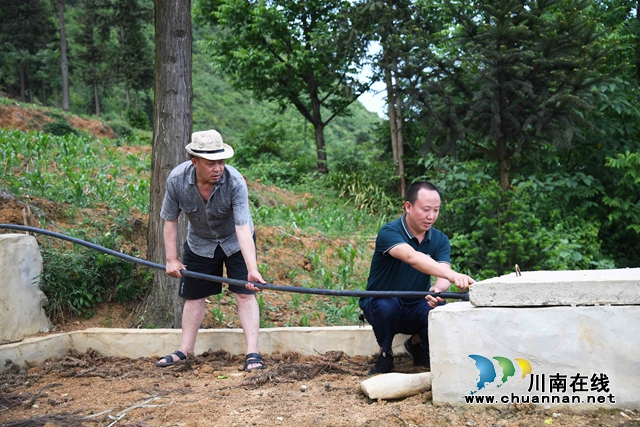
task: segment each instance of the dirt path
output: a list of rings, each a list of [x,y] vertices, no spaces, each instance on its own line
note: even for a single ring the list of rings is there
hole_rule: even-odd
[[[223,352],[202,354],[169,368],[156,368],[151,359],[106,358],[91,350],[84,354],[73,354],[25,368],[10,364],[8,370],[0,376],[0,426],[168,426],[478,426],[640,426],[640,414],[629,411],[601,411],[574,413],[570,410],[539,410],[528,406],[503,408],[433,406],[430,392],[391,402],[370,400],[359,390],[372,361],[362,357],[348,357],[338,352],[304,358],[294,352],[266,355],[267,370],[250,373],[240,371],[242,360]],[[417,372],[407,356],[396,357],[399,372]]]

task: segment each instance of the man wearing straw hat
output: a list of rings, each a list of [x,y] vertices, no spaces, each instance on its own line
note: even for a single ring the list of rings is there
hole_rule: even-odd
[[[197,334],[205,314],[205,298],[214,294],[221,294],[222,283],[181,276],[180,270],[188,270],[221,277],[225,265],[228,278],[265,283],[258,270],[253,222],[249,210],[248,190],[243,177],[234,167],[225,164],[225,160],[233,156],[234,150],[223,142],[221,135],[215,129],[192,133],[192,142],[185,147],[192,159],[177,166],[169,175],[160,215],[164,220],[164,241],[166,256],[166,273],[173,277],[181,278],[179,294],[185,300],[182,319],[182,340],[180,349],[156,362],[156,366],[163,367],[172,365],[194,351]],[[246,348],[245,371],[265,368],[258,349],[259,309],[254,292],[260,290],[248,282],[247,287],[228,285],[236,299],[239,319],[245,336]],[[181,210],[187,215],[189,224],[182,263],[178,258],[177,244],[178,218]]]

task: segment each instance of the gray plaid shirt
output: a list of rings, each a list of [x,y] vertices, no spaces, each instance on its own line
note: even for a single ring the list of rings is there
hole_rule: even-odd
[[[234,167],[226,165],[220,180],[214,186],[211,194],[206,205],[196,186],[195,168],[189,160],[174,168],[167,179],[166,188],[160,215],[165,220],[174,220],[178,218],[181,210],[187,215],[189,224],[188,229],[187,241],[191,250],[196,254],[205,257],[213,258],[216,249],[220,244],[227,257],[241,250],[234,227],[250,224],[252,234],[254,229],[249,209],[248,190],[244,178]]]

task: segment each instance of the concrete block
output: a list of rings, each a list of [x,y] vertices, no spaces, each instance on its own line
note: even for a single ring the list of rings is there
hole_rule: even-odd
[[[293,350],[303,355],[311,355],[322,354],[328,351],[343,351],[349,355],[373,355],[379,351],[371,326],[362,328],[347,326],[341,327],[307,327],[269,328],[260,330],[259,341],[260,351],[265,354]],[[73,349],[84,353],[90,347],[105,355],[134,358],[167,355],[180,347],[181,329],[127,329],[93,328],[82,331],[75,331],[70,334]],[[200,354],[206,351],[226,351],[234,355],[245,354],[245,341],[242,329],[200,329],[196,343],[195,353]],[[395,345],[405,351],[401,341]]]
[[[46,303],[46,297],[39,287],[42,270],[42,260],[36,239],[32,236],[21,234],[0,234],[0,342],[19,340],[39,332],[47,332],[51,327],[42,305]]]
[[[518,278],[515,273],[482,281],[471,286],[469,293],[471,303],[478,307],[505,307],[550,306],[611,305],[640,305],[640,268],[623,269],[570,271],[543,271],[523,272]]]
[[[70,339],[68,334],[64,333],[60,334],[56,334],[39,337],[31,337],[15,343],[0,345],[0,372],[4,371],[7,366],[5,361],[9,360],[18,365],[23,365],[27,362],[40,363],[52,357],[60,357],[66,355],[69,351],[71,347]]]
[[[17,343],[0,345],[0,362],[9,358],[15,363],[22,364],[27,361],[40,362],[52,357],[59,357],[73,350],[83,353],[91,348],[106,356],[137,358],[152,358],[164,356],[179,348],[181,341],[181,329],[136,329],[93,328],[84,330],[38,338],[30,338]],[[360,355],[370,356],[376,354],[379,350],[371,327],[342,326],[340,327],[315,327],[269,328],[260,330],[260,351],[265,354],[293,350],[303,355],[316,355],[331,351],[342,351],[349,356]],[[206,351],[226,351],[234,355],[245,354],[245,340],[241,329],[200,329],[194,353],[201,354]],[[398,354],[404,352],[403,341],[406,337],[399,334],[394,341],[394,351]],[[0,363],[0,373],[5,369],[4,363]]]
[[[493,406],[514,403],[530,403],[541,407],[614,408],[640,409],[640,334],[636,331],[640,321],[640,306],[612,306],[516,308],[474,307],[469,302],[455,302],[431,311],[429,321],[433,402],[437,404],[465,405],[493,398]]]

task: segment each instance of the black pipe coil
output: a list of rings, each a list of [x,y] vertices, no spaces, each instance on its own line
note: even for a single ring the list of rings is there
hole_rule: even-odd
[[[257,288],[278,291],[307,294],[359,297],[388,297],[411,298],[423,298],[428,295],[437,296],[447,299],[457,299],[469,302],[469,293],[442,292],[438,293],[427,291],[364,291],[324,289],[288,286],[265,283],[250,282]],[[10,224],[0,224],[0,229],[18,230],[41,234],[75,243],[119,258],[130,262],[165,271],[166,266],[109,249],[74,237],[51,231],[34,227]],[[244,286],[249,282],[240,280],[210,275],[186,270],[182,270],[181,275],[239,286]]]

